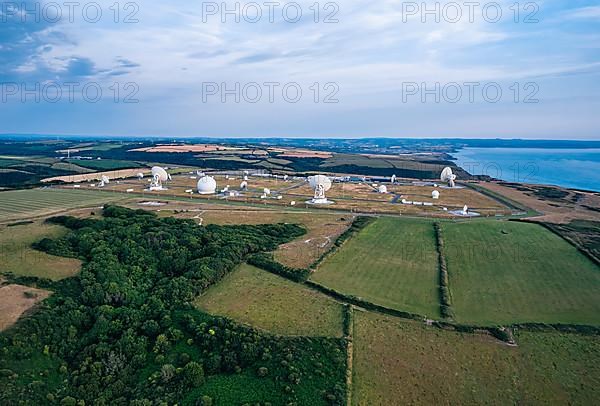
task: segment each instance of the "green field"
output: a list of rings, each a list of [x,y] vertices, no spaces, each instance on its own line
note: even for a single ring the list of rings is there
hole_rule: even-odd
[[[132,168],[141,167],[142,165],[134,161],[103,159],[99,160],[96,159],[92,160],[72,160],[67,162],[73,163],[79,166],[99,171],[104,171],[120,169]]]
[[[487,336],[451,332],[368,312],[355,312],[354,336],[353,388],[352,405],[453,404],[596,404],[600,394],[600,342],[598,338],[573,334],[520,332],[516,337],[519,347],[509,347]]]
[[[66,233],[66,229],[62,226],[46,224],[38,221],[33,223],[9,227],[5,226],[0,227],[0,272],[10,272],[16,275],[25,276],[33,276],[55,280],[71,276],[79,271],[81,265],[80,260],[54,256],[32,249],[31,244],[45,238],[58,238]]]
[[[2,207],[0,214],[0,222],[15,219],[26,218],[48,214],[62,210],[90,205],[101,205],[108,202],[122,200],[127,197],[122,194],[109,192],[57,189],[45,188],[43,189],[36,189],[9,191],[4,191],[0,192],[0,200]]]
[[[314,281],[343,293],[357,296],[377,304],[401,310],[414,312],[432,317],[439,317],[437,256],[435,245],[435,238],[432,223],[425,220],[393,218],[389,217],[377,219],[344,244],[339,251],[326,259],[311,277]]]
[[[457,321],[490,325],[520,322],[571,323],[582,324],[600,324],[600,269],[574,247],[558,236],[538,225],[526,223],[499,221],[478,221],[459,223],[444,223],[443,229],[453,305]]]
[[[342,306],[326,296],[280,277],[246,264],[244,264],[195,301],[199,308],[212,314],[222,315],[278,334],[291,335],[322,336],[342,336]]]

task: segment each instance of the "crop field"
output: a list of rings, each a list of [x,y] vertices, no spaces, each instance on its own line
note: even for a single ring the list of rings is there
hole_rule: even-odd
[[[57,189],[33,189],[27,190],[5,191],[0,192],[0,200],[2,203],[2,209],[0,212],[0,222],[4,222],[9,220],[27,218],[45,215],[62,211],[71,208],[79,207],[87,205],[101,205],[108,202],[122,200],[128,197],[124,195],[106,192],[91,191],[85,190],[68,190],[55,188]]]
[[[325,260],[311,277],[314,281],[343,293],[357,296],[380,305],[433,317],[439,317],[438,294],[438,270],[434,231],[431,222],[423,220],[392,218],[379,218],[350,239],[335,253]]]
[[[536,224],[500,221],[477,221],[458,223],[444,223],[443,232],[445,242],[451,293],[457,321],[489,325],[530,322],[589,324],[600,324],[600,301],[597,296],[600,291],[600,269],[574,247],[558,236]]]
[[[321,336],[331,336],[340,337],[342,333],[342,306],[326,296],[310,289],[249,265],[244,264],[203,295],[197,299],[196,304],[199,308],[210,313],[229,317],[233,319],[277,334],[290,335]]]
[[[516,337],[519,347],[509,347],[487,336],[451,332],[368,312],[355,312],[354,331],[353,384],[352,405],[432,404],[596,404],[600,393],[600,341],[595,337],[572,334],[519,332]]]
[[[13,226],[0,226],[0,272],[10,272],[16,275],[25,276],[33,276],[55,280],[71,276],[78,272],[81,265],[80,261],[76,259],[54,256],[32,249],[31,244],[45,238],[57,238],[63,235],[66,231],[62,226],[46,224],[39,221],[33,223]]]

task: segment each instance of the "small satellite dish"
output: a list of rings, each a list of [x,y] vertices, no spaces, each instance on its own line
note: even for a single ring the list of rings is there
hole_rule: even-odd
[[[137,175],[138,179],[142,179],[144,178],[144,174],[141,172],[137,173]]]
[[[443,182],[447,182],[449,187],[451,187],[451,188],[455,186],[455,182],[456,176],[457,175],[453,174],[452,169],[449,167],[445,167],[441,173],[440,176],[440,180]]]
[[[247,190],[248,184],[248,182],[246,181],[242,181],[240,184],[240,189],[245,190]]]
[[[109,184],[110,182],[109,178],[107,177],[109,176],[103,175],[102,174],[101,181],[104,184]]]
[[[464,205],[462,210],[462,214],[464,215],[468,215],[468,206],[466,205]]]
[[[391,178],[391,183],[394,184],[396,180],[396,176],[394,173]]]
[[[268,188],[264,188],[263,191],[264,195],[270,195],[271,193],[270,189]]]
[[[378,193],[382,193],[383,194],[387,193],[387,187],[384,185],[380,185],[378,188]]]
[[[435,199],[439,199],[440,194],[439,191],[435,190],[433,190],[432,193],[432,198]]]
[[[325,193],[331,188],[332,184],[331,180],[327,176],[323,175],[316,175],[314,176],[310,176],[308,179],[309,184],[314,191],[314,197],[308,202],[314,204],[327,204],[333,202],[326,200]]]

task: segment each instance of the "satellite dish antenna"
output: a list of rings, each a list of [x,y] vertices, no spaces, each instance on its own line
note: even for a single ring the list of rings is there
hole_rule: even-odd
[[[240,185],[240,189],[245,190],[247,190],[248,184],[248,182],[246,181],[242,181]]]
[[[314,176],[310,176],[308,179],[309,184],[314,191],[314,197],[308,202],[314,204],[328,204],[333,202],[327,200],[325,193],[331,188],[332,184],[331,180],[327,176],[323,175],[316,175]]]
[[[457,175],[453,174],[451,167],[445,167],[441,173],[440,176],[440,180],[443,182],[447,182],[449,187],[453,188],[454,186],[455,188],[455,182],[456,176]]]
[[[391,183],[394,184],[396,180],[396,176],[394,173],[391,178]]]
[[[383,194],[387,193],[387,187],[384,185],[380,185],[378,188],[378,193],[382,193]]]
[[[432,193],[432,198],[435,199],[439,199],[440,194],[439,191],[435,190],[433,190]]]
[[[270,195],[271,193],[270,189],[268,188],[264,188],[263,191],[264,195]]]
[[[144,174],[141,172],[140,171],[137,175],[138,179],[142,179],[144,178]]]
[[[462,210],[462,214],[464,215],[468,215],[468,206],[466,205],[464,205]]]
[[[103,175],[102,175],[101,179],[101,183],[102,183],[104,187],[104,184],[109,184],[110,182],[109,178],[107,177],[109,176]]]
[[[162,182],[165,182],[171,178],[164,168],[158,166],[154,166],[151,170],[152,176],[152,180],[150,184],[149,191],[162,190],[166,189],[162,186]]]

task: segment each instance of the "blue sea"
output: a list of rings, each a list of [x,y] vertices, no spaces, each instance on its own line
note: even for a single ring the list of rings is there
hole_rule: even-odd
[[[510,182],[556,185],[565,187],[588,190],[600,191],[600,149],[556,149],[534,148],[464,148],[452,154],[456,159],[456,163],[470,173],[476,175],[487,175]]]

